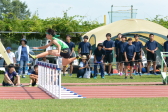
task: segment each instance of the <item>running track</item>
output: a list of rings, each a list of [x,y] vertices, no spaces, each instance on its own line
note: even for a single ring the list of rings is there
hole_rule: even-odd
[[[129,98],[142,97],[146,98],[157,97],[168,97],[168,86],[67,86],[66,88],[71,90],[78,94],[82,95],[83,97],[90,98]]]
[[[112,86],[92,86],[94,85],[88,86],[81,86],[77,85],[72,87],[73,83],[70,87],[68,84],[64,84],[67,85],[63,87],[65,87],[84,97],[89,98],[121,98],[142,97],[146,98],[155,97],[168,97],[168,86],[164,85],[148,85],[128,86],[129,85],[119,86],[114,85]],[[40,89],[36,87],[0,87],[0,99],[51,99],[53,98]]]
[[[0,99],[52,99],[52,97],[51,97],[43,91],[40,89],[36,87],[0,87]]]

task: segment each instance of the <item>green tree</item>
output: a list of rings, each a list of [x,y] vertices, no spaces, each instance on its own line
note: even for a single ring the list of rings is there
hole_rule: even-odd
[[[18,18],[22,20],[27,18],[30,17],[31,14],[28,8],[28,7],[25,2],[21,2],[20,0],[0,0],[0,19],[4,19],[3,18],[2,14],[8,14],[12,13],[12,15],[8,16],[9,18],[13,19],[13,15],[12,17],[13,14]]]
[[[147,20],[161,25],[167,28],[168,28],[168,16],[162,18],[161,19],[159,15],[156,15],[156,17],[152,19],[148,19],[147,17]]]

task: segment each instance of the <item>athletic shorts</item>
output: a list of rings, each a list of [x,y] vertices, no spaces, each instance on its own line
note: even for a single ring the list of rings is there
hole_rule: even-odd
[[[66,49],[61,50],[60,55],[61,57],[66,58],[70,58],[70,52],[71,52],[69,48],[64,48]]]
[[[142,62],[141,56],[141,52],[136,52],[135,58],[135,62]]]
[[[124,65],[127,66],[134,66],[134,61],[133,63],[132,59],[128,59],[128,62],[125,62]]]
[[[109,54],[106,54],[104,58],[104,62],[106,63],[109,62],[107,63],[112,63],[113,61],[113,54],[111,53],[107,53]]]
[[[119,62],[124,63],[125,59],[124,53],[120,53],[119,56]]]
[[[156,53],[152,54],[154,53],[148,52],[147,53],[147,61],[156,61]]]
[[[119,55],[116,55],[116,62],[119,62]]]

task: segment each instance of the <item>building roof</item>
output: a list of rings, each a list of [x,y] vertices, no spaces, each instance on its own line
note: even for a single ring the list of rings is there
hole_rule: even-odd
[[[101,41],[102,41],[106,40],[106,36],[105,38],[106,33],[111,33],[112,35],[112,39],[116,37],[118,33],[127,34],[125,35],[130,34],[135,35],[133,34],[138,34],[144,38],[148,38],[150,33],[156,34],[155,35],[155,39],[161,46],[165,42],[167,38],[166,37],[168,33],[168,29],[160,25],[146,20],[138,19],[124,19],[126,20],[122,20],[114,22],[110,24],[99,27],[88,32],[84,35],[87,35],[89,38],[93,36],[95,37],[95,43],[97,44]]]

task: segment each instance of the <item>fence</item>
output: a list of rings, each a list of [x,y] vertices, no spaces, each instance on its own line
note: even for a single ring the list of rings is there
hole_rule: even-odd
[[[54,98],[63,99],[82,98],[85,98],[83,97],[82,96],[77,94],[72,91],[61,86],[61,70],[58,66],[57,64],[46,63],[39,61],[37,62],[39,75],[38,76],[38,83],[39,81],[38,87],[45,91],[48,94]]]

